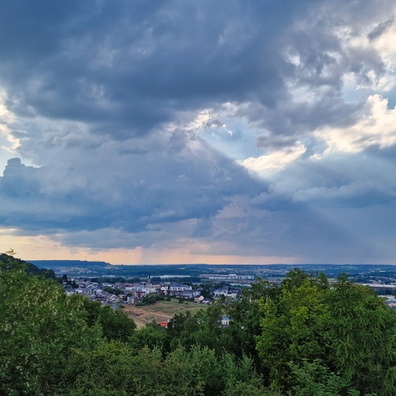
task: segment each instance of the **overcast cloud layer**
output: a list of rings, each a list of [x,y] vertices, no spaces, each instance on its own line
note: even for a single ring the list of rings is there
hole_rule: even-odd
[[[0,176],[0,243],[3,249],[16,248],[25,237],[79,252],[101,253],[122,251],[169,252],[188,254],[192,263],[204,257],[227,256],[230,262],[252,262],[251,257],[295,263],[394,263],[396,247],[396,8],[392,0],[258,1],[168,0],[161,1],[95,0],[56,2],[49,0],[0,1]],[[35,259],[32,247],[20,246],[22,253]],[[6,246],[13,237],[15,246]],[[144,263],[144,257],[134,261]]]

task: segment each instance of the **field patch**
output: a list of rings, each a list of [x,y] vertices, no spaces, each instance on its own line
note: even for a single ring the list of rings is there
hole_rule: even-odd
[[[173,318],[174,315],[185,312],[190,311],[191,313],[195,313],[202,309],[206,309],[208,305],[205,305],[187,301],[180,304],[177,299],[173,299],[170,301],[160,301],[153,305],[141,306],[127,305],[121,310],[135,321],[138,329],[143,327],[154,320],[157,323],[166,322]]]

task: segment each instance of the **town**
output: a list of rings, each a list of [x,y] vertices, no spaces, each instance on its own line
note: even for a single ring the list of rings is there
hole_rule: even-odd
[[[254,280],[254,276],[239,277],[235,274],[231,274],[218,280],[224,281],[221,285],[207,287],[213,284],[193,282],[192,284],[186,283],[163,282],[153,283],[149,277],[146,282],[125,283],[121,282],[98,282],[89,280],[74,278],[68,278],[65,274],[62,278],[62,283],[68,294],[81,294],[92,300],[112,305],[117,308],[122,304],[143,304],[151,296],[155,295],[160,299],[171,298],[177,298],[190,301],[201,304],[210,304],[215,300],[220,298],[235,299],[241,292],[243,287],[249,287],[249,284]],[[240,282],[226,283],[233,279]]]
[[[146,278],[140,277],[125,279],[113,274],[104,275],[98,278],[87,278],[87,269],[73,267],[73,271],[62,266],[63,272],[71,272],[78,276],[62,275],[62,284],[68,294],[81,294],[93,301],[97,301],[110,306],[123,309],[127,306],[143,307],[151,305],[161,301],[169,301],[177,299],[179,303],[189,302],[205,306],[210,305],[217,301],[231,301],[237,299],[242,293],[243,288],[248,288],[260,278],[279,285],[291,267],[285,266],[281,268],[248,268],[241,266],[237,268],[226,268],[237,270],[233,273],[225,273],[225,268],[211,268],[214,266],[208,266],[208,273],[202,273],[198,276],[185,275],[190,271],[186,267],[184,274],[166,274],[167,267],[153,278],[149,274]],[[353,277],[359,284],[368,286],[386,299],[386,304],[396,310],[396,280],[392,271],[387,268],[379,267],[357,266],[357,268],[347,268],[353,271]],[[335,276],[337,270],[343,269],[338,266],[330,266],[323,269],[329,274]],[[157,323],[166,326],[165,322],[157,317]],[[223,325],[228,324],[229,318],[222,318]]]

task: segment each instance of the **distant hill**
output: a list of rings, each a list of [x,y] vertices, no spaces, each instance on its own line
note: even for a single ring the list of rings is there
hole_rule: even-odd
[[[113,265],[109,263],[101,261],[95,261],[73,260],[29,260],[29,262],[34,264],[39,267],[53,268],[62,267],[70,267],[89,268],[93,267],[100,268],[104,268],[113,267]]]
[[[143,278],[149,276],[153,278],[161,276],[174,277],[175,279],[180,276],[189,277],[190,281],[198,280],[202,274],[229,274],[233,273],[244,274],[252,274],[263,279],[272,280],[278,280],[286,276],[287,272],[294,268],[298,268],[311,273],[323,272],[330,278],[334,278],[343,273],[347,273],[354,279],[360,282],[365,282],[369,280],[368,276],[382,276],[388,275],[393,277],[396,267],[392,265],[374,264],[300,264],[288,265],[282,264],[260,265],[238,265],[188,264],[176,264],[172,265],[166,264],[136,265],[113,265],[109,263],[101,261],[61,260],[29,260],[29,262],[42,269],[46,268],[54,271],[57,276],[61,276],[65,274],[69,276],[93,278],[107,277],[122,278],[132,278],[136,277]]]
[[[113,266],[106,262],[92,261],[70,260],[30,260],[29,262],[35,265],[40,268],[47,268],[52,270],[58,275],[62,274],[81,275],[85,274],[91,276],[95,276],[104,274],[109,273],[113,274],[117,266]]]
[[[106,262],[96,261],[68,260],[28,260],[39,268],[45,268],[52,269],[58,276],[65,274],[72,276],[79,276],[98,277],[103,276],[126,277],[145,277],[150,276],[152,277],[167,274],[176,276],[181,275],[198,276],[203,272],[203,268],[209,267],[205,264],[187,265],[113,265]]]

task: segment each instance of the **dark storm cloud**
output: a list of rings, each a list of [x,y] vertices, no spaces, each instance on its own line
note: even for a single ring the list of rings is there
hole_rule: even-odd
[[[132,2],[120,1],[115,2],[103,1],[71,2],[58,8],[47,2],[33,6],[30,2],[19,2],[18,6],[6,5],[2,13],[0,52],[4,54],[0,67],[0,80],[7,90],[9,108],[19,115],[49,117],[90,123],[94,131],[121,139],[144,133],[165,122],[173,121],[181,111],[194,111],[229,101],[251,103],[244,115],[255,125],[269,129],[275,134],[301,134],[327,123],[349,123],[357,106],[346,105],[339,98],[342,75],[348,67],[358,69],[364,74],[363,65],[372,64],[380,73],[381,64],[377,63],[375,53],[347,55],[331,30],[332,24],[319,23],[315,26],[288,32],[294,20],[303,17],[313,2],[284,2],[280,4],[270,1],[244,3],[234,0],[225,5],[208,1],[197,3],[192,1]],[[315,92],[321,86],[327,90],[318,94],[313,103],[293,103],[285,83],[290,77],[299,84],[311,86]],[[299,53],[300,65],[296,68],[286,62],[280,50],[286,43]],[[264,106],[273,114],[263,118],[261,111],[255,111],[254,106]],[[336,59],[334,53],[342,57]]]
[[[1,209],[1,223],[6,226],[16,226],[45,233],[51,233],[58,229],[70,231],[112,228],[129,232],[140,232],[160,225],[195,218],[208,218],[213,216],[225,205],[227,197],[237,194],[242,187],[244,193],[255,194],[266,186],[250,179],[244,170],[219,154],[212,152],[200,142],[193,142],[194,148],[189,148],[184,136],[175,133],[161,144],[147,142],[128,142],[132,146],[136,143],[138,152],[133,153],[131,149],[119,146],[109,147],[100,147],[90,154],[85,150],[86,159],[78,162],[65,158],[61,167],[53,168],[48,165],[37,168],[23,165],[18,158],[10,160],[0,181]],[[67,150],[63,149],[63,154],[67,154]]]
[[[173,120],[175,112],[195,109],[219,102],[257,99],[271,107],[282,96],[283,84],[279,69],[281,65],[276,46],[277,37],[289,22],[294,10],[304,10],[307,2],[299,2],[298,8],[293,2],[280,6],[271,1],[247,3],[232,0],[226,4],[215,2],[172,1],[156,2],[99,1],[71,2],[59,6],[49,2],[33,3],[23,0],[16,5],[5,3],[2,9],[0,52],[4,55],[0,66],[2,84],[7,87],[9,108],[21,115],[33,115],[93,122],[100,130],[124,137],[145,131],[162,122]]]

